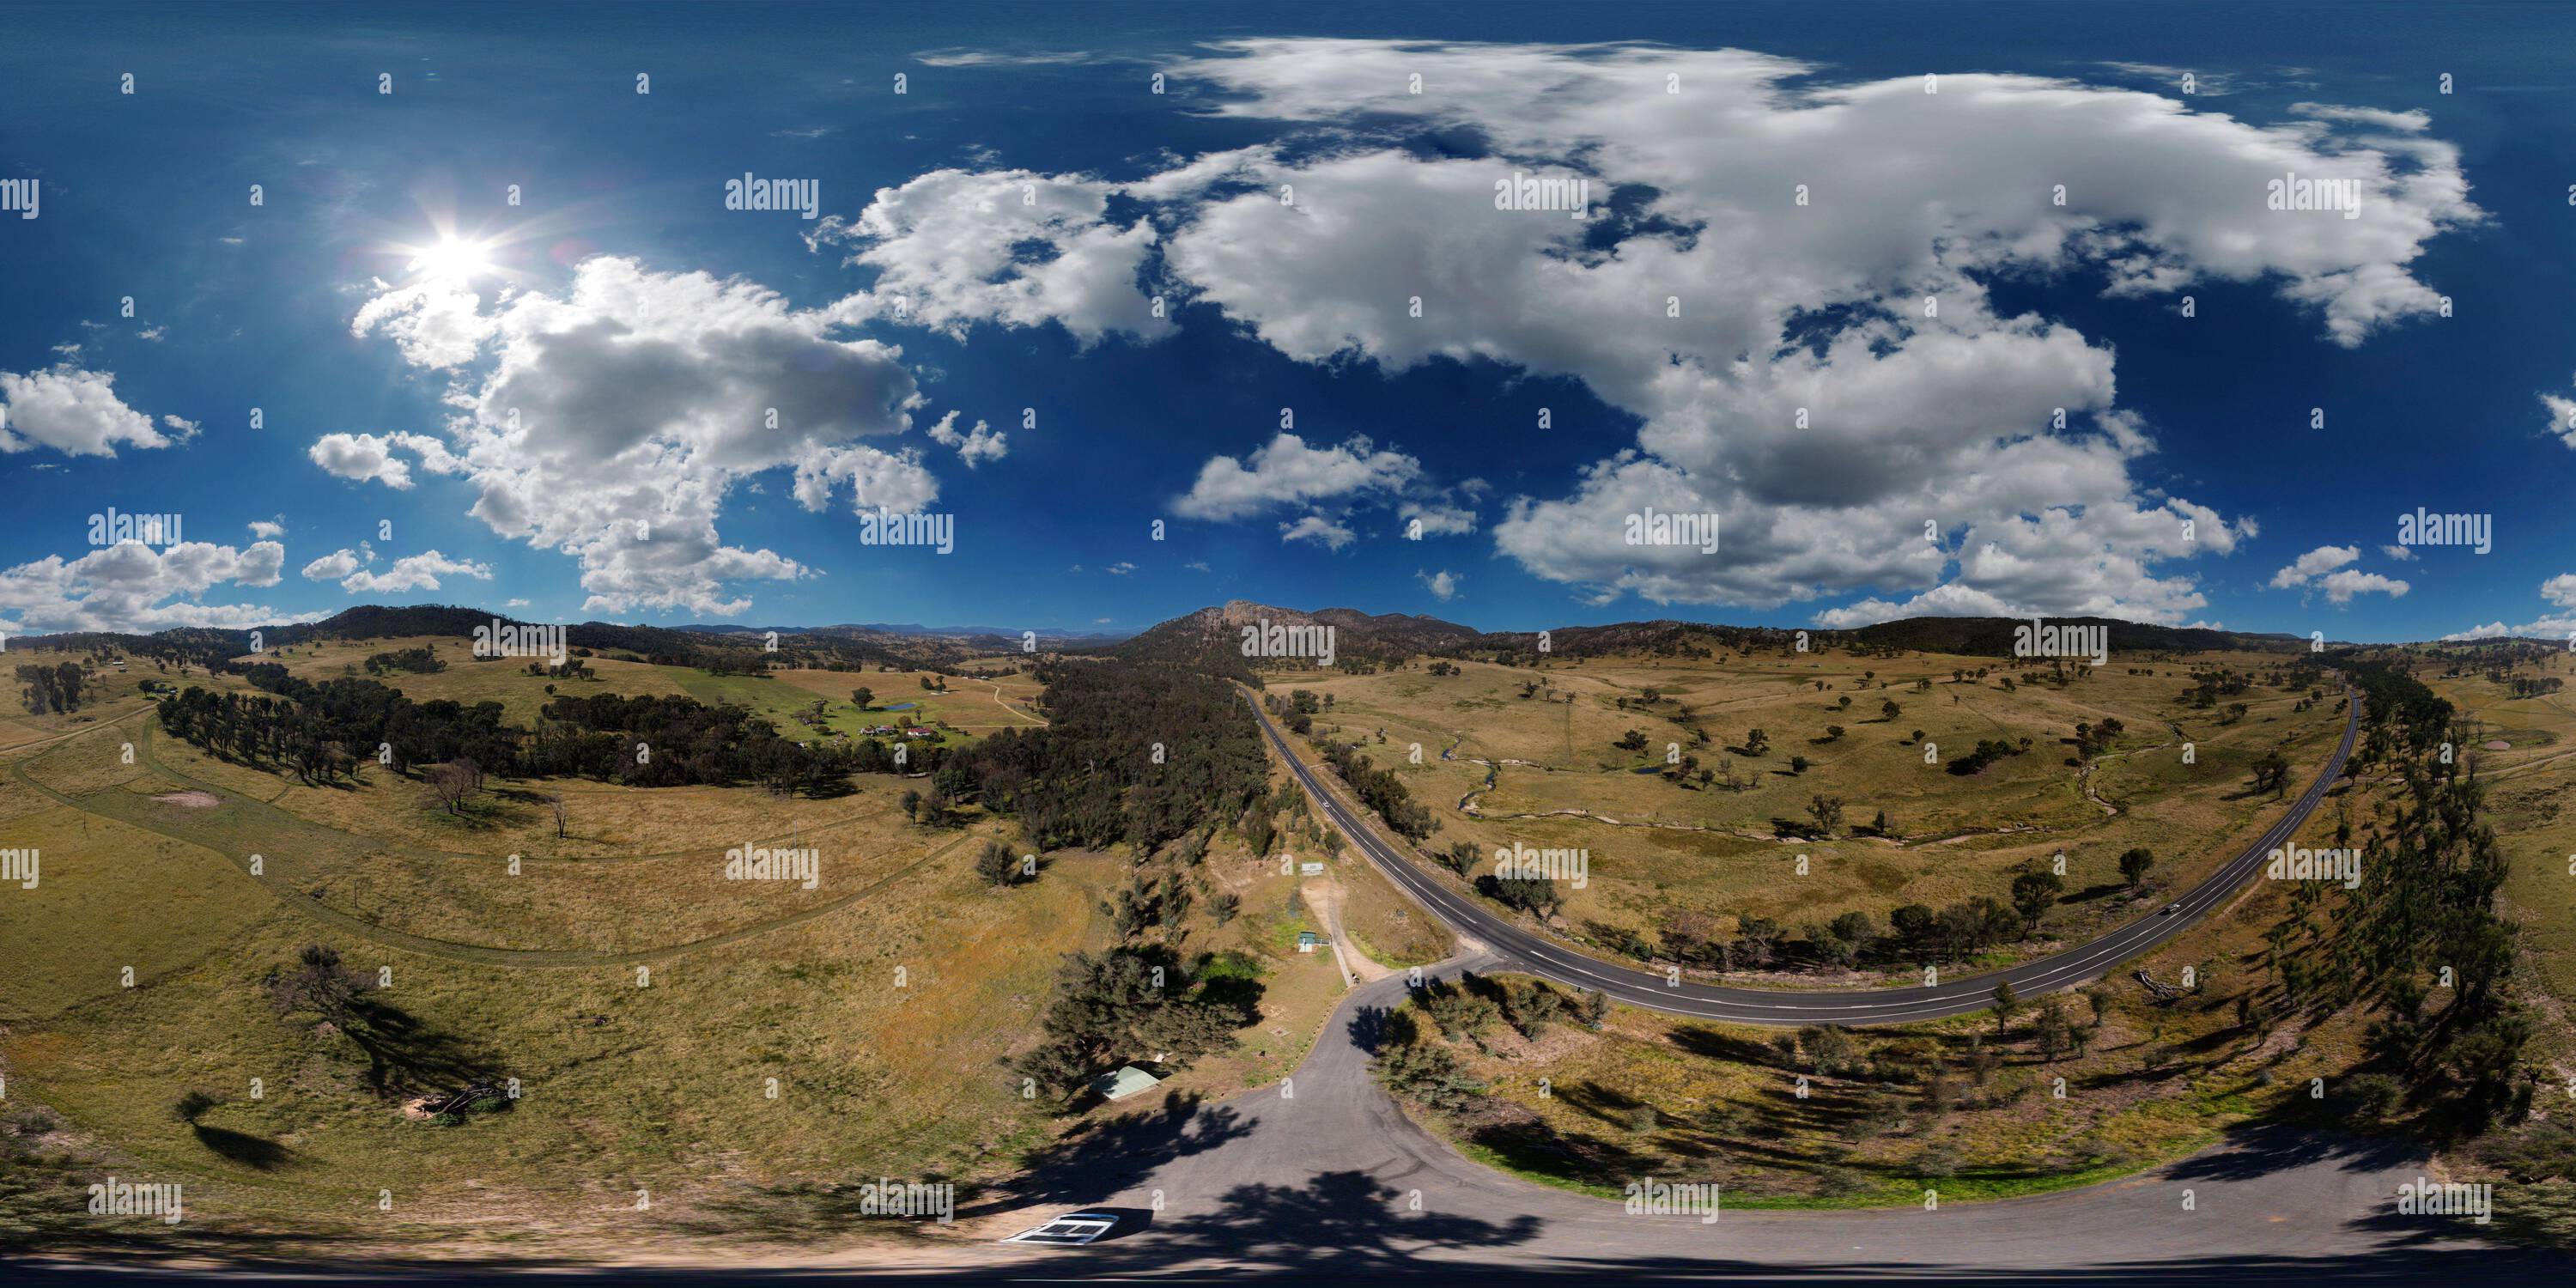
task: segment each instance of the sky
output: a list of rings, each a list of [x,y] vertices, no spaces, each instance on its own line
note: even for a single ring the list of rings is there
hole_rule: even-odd
[[[1651,618],[1835,628],[1918,615],[2092,616],[2372,641],[2513,633],[2576,640],[2576,122],[2576,12],[2548,6],[1940,4],[1840,5],[16,6],[0,18],[0,635],[310,621],[359,603],[465,603],[537,620],[780,625],[893,622],[1128,632],[1224,600],[1430,614],[1497,631]],[[109,513],[176,518],[179,533],[109,526]]]

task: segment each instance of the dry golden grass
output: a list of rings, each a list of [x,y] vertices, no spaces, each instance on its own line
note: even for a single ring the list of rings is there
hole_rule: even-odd
[[[2188,670],[2221,665],[2262,675],[2281,655],[2210,655],[2182,664],[2119,659],[2068,686],[1999,683],[2046,667],[1997,668],[1997,660],[1915,655],[1897,659],[1798,656],[1710,661],[1595,659],[1537,670],[1467,663],[1456,677],[1409,669],[1364,676],[1279,675],[1268,682],[1273,693],[1305,688],[1334,699],[1317,731],[1366,739],[1371,760],[1400,774],[1441,825],[1431,849],[1466,840],[1485,855],[1514,844],[1587,852],[1588,888],[1565,891],[1564,927],[1581,938],[1588,924],[1647,931],[1670,908],[1798,923],[1857,909],[1879,916],[1904,903],[1943,904],[1979,895],[2002,898],[2018,865],[2066,854],[2070,900],[2050,916],[2051,929],[2074,936],[2133,914],[2115,859],[2141,844],[2158,854],[2155,885],[2185,886],[2225,861],[2279,809],[2271,798],[2246,795],[2252,760],[2278,746],[2302,787],[2341,732],[2334,695],[2304,714],[2292,711],[2300,695],[2259,685],[2206,711],[2180,701]],[[1815,795],[1841,797],[1846,832],[1827,842],[1779,838],[1771,819],[1803,821]],[[2117,716],[2127,731],[2085,778],[2069,761],[2075,723]],[[1942,767],[1984,738],[2028,739],[2031,749],[1964,778]],[[1677,753],[1716,773],[1728,758],[1743,790],[1668,781],[1657,772]],[[1885,810],[1902,842],[1847,835]],[[1770,748],[1758,758],[1735,751],[1753,727],[1765,730]],[[1648,739],[1644,754],[1613,745],[1632,728]],[[1992,668],[1985,682],[1953,683],[1952,671]],[[1927,765],[1915,729],[1936,747],[1941,763]],[[1517,696],[1534,679],[1550,687],[1533,699]],[[2226,720],[2226,703],[2247,704],[2242,720]],[[1793,754],[1812,762],[1803,774],[1790,772]],[[1891,699],[1903,709],[1891,721],[1879,709]]]

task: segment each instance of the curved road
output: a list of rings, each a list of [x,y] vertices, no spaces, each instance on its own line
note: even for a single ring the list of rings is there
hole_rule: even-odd
[[[1244,692],[1258,723],[1297,778],[1330,819],[1378,869],[1458,933],[1487,946],[1505,969],[1517,969],[1575,987],[1598,989],[1621,1002],[1678,1015],[1766,1025],[1873,1025],[1937,1019],[1988,1009],[1996,982],[2009,979],[2018,995],[2031,996],[2083,984],[2178,934],[2222,904],[2263,865],[2270,849],[2288,843],[2341,773],[2358,735],[2360,696],[2347,685],[2347,724],[2339,743],[2313,783],[2244,851],[2178,900],[2179,912],[2152,914],[2085,944],[1994,973],[1947,979],[1920,988],[1802,992],[1698,984],[1613,964],[1571,950],[1514,924],[1476,899],[1453,890],[1414,864],[1365,809],[1345,800],[1297,756],[1250,690]]]
[[[2497,1285],[2564,1281],[2559,1257],[2480,1246],[2481,1228],[2459,1219],[2397,1216],[2397,1190],[2429,1164],[2417,1147],[2267,1127],[2246,1128],[2205,1153],[2106,1184],[2018,1200],[1826,1213],[1727,1210],[1720,1218],[1627,1215],[1618,1204],[1530,1183],[1474,1163],[1416,1124],[1373,1082],[1367,1066],[1409,984],[1396,975],[1364,984],[1344,998],[1289,1078],[1215,1104],[1182,1097],[1119,1113],[1037,1150],[1026,1173],[959,1210],[962,1238],[771,1253],[728,1247],[720,1264],[632,1265],[597,1279],[705,1288],[907,1279],[919,1282],[1198,1280],[1289,1273],[1321,1283],[1466,1280],[1487,1284],[1705,1281],[2038,1284],[2455,1282]],[[1514,932],[1442,889],[1407,883],[1426,903],[1497,945],[1468,949],[1428,973],[1517,968],[1605,981],[1644,980],[1628,998],[1646,1006],[1804,1003],[1829,1016],[1833,1000],[1716,989],[1664,990],[1658,978],[1569,956]],[[529,1268],[581,1276],[581,1265],[544,1260],[449,1267],[381,1262],[291,1267],[316,1283],[515,1284]],[[1112,1238],[1075,1251],[987,1242],[1059,1212],[1084,1206],[1119,1210],[1123,1225]],[[2049,960],[2088,970],[2163,937],[2190,919],[2177,915]],[[1321,796],[1350,834],[1386,849],[1371,856],[1398,881],[1412,870],[1369,828],[1357,827],[1328,792]],[[2193,917],[2225,897],[2247,872],[2242,857],[2185,902]],[[92,1282],[98,1262],[27,1266],[29,1283]],[[2352,746],[2350,726],[2332,764],[2265,844],[2303,819]],[[1904,1004],[1958,1002],[1955,993],[1898,991]],[[128,1283],[194,1279],[195,1271],[129,1273]],[[2047,977],[2043,961],[2015,972],[2034,981]]]
[[[2252,1126],[2209,1151],[2126,1178],[2054,1194],[2001,1201],[1829,1212],[1725,1210],[1713,1224],[1692,1216],[1630,1216],[1619,1203],[1529,1183],[1474,1163],[1410,1120],[1371,1080],[1367,1064],[1409,983],[1393,975],[1350,993],[1289,1080],[1211,1105],[1184,1100],[1108,1118],[1050,1152],[1006,1200],[960,1211],[994,1236],[1079,1205],[1120,1209],[1135,1223],[1133,1235],[1068,1253],[989,1244],[956,1250],[957,1264],[1069,1279],[1163,1276],[1185,1281],[1247,1270],[1294,1271],[1328,1283],[1415,1275],[1481,1282],[1747,1279],[1754,1282],[1959,1280],[1983,1283],[2239,1283],[2417,1281],[2439,1274],[2482,1285],[2535,1282],[2560,1270],[2554,1259],[2479,1246],[2482,1229],[2463,1220],[2396,1216],[2397,1187],[2425,1173],[2426,1160],[2413,1145]],[[1493,956],[1471,950],[1430,973],[1498,967]]]

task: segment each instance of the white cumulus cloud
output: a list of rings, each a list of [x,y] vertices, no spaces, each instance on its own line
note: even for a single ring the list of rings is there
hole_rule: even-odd
[[[119,445],[148,449],[168,447],[175,439],[155,429],[151,417],[125,404],[113,390],[113,373],[84,370],[68,364],[22,374],[0,370],[0,453],[13,453],[44,445],[69,455],[115,456]],[[174,417],[171,427],[181,440],[193,434],[195,427]]]
[[[464,476],[477,494],[470,513],[498,535],[573,556],[581,565],[585,613],[662,609],[730,616],[750,607],[731,587],[745,580],[793,580],[811,572],[786,555],[724,544],[716,524],[731,489],[766,470],[792,468],[799,504],[818,511],[835,488],[849,486],[859,508],[913,509],[936,497],[938,485],[912,452],[889,453],[859,440],[903,433],[920,394],[896,347],[832,335],[837,324],[824,310],[800,310],[760,284],[701,273],[659,273],[630,258],[602,256],[583,261],[561,291],[523,291],[493,304],[387,290],[361,310],[355,330],[392,334],[408,362],[454,373],[447,401],[459,409],[438,437],[335,435],[316,445],[318,461],[344,476],[408,481],[410,466],[388,446],[416,452],[419,468]]]
[[[2322,546],[2308,552],[2275,573],[2269,583],[2275,589],[2301,586],[2326,573],[2359,560],[2360,552],[2357,546]]]

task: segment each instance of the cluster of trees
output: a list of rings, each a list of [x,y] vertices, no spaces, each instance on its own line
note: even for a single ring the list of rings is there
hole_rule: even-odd
[[[2027,748],[2028,739],[2017,742],[2005,739],[1981,739],[1970,754],[1950,761],[1947,767],[1950,773],[1960,775],[1974,775],[1999,758],[2019,754]]]
[[[1257,983],[1234,974],[1208,969],[1214,962],[1203,955],[1192,970],[1163,945],[1122,945],[1098,954],[1076,952],[1066,961],[1058,994],[1041,1023],[1044,1041],[1017,1062],[1018,1071],[1063,1104],[1097,1075],[1146,1054],[1161,1054],[1165,1067],[1175,1067],[1230,1045],[1235,1031],[1259,1022]]]
[[[83,671],[78,663],[67,661],[51,666],[39,664],[17,666],[15,673],[22,686],[22,698],[28,711],[36,715],[77,711],[83,696]]]
[[[362,666],[370,676],[401,672],[408,672],[428,674],[444,670],[447,664],[436,657],[434,646],[425,645],[416,648],[376,653],[366,658]]]
[[[2517,927],[2495,904],[2509,866],[2484,813],[2484,786],[2459,763],[2445,764],[2419,749],[2462,738],[2449,704],[2410,676],[2385,665],[2357,661],[2352,667],[2376,746],[2420,750],[2388,759],[2404,790],[2387,831],[2373,830],[2361,845],[2361,882],[2333,906],[2330,935],[2310,921],[2310,910],[2329,896],[2322,886],[2302,886],[2286,919],[2271,931],[2271,967],[2291,1005],[2337,1008],[2367,999],[2381,1008],[2366,1037],[2373,1065],[2408,1098],[2434,1106],[2467,1132],[2525,1119],[2543,1071],[2523,1066],[2533,1022],[2506,990],[2516,959]],[[2322,938],[2323,958],[2292,950]],[[2448,1005],[2430,1005],[2447,974]],[[2349,841],[2347,824],[2336,843]]]
[[[2195,682],[2194,686],[2183,691],[2179,699],[2198,709],[2205,709],[2215,706],[2221,697],[2231,697],[2244,693],[2250,685],[2250,676],[2221,669],[2207,672],[2192,672],[2191,677]]]
[[[1311,734],[1314,718],[1322,709],[1316,694],[1308,690],[1296,689],[1283,699],[1277,695],[1265,695],[1263,701],[1273,718],[1291,731],[1302,736]]]
[[[2564,687],[2564,680],[2559,677],[2530,677],[2515,675],[2503,681],[2512,697],[2517,698],[2544,696],[2560,692]]]
[[[1320,746],[1325,758],[1347,783],[1363,805],[1377,813],[1388,825],[1411,841],[1422,841],[1436,829],[1436,823],[1429,808],[1411,799],[1409,791],[1399,777],[1390,771],[1378,769],[1360,752],[1358,744],[1327,741]]]
[[[1225,681],[1162,662],[1051,663],[1038,669],[1052,723],[1042,728],[1005,730],[950,758],[936,779],[954,795],[975,797],[989,811],[1018,818],[1027,840],[1037,848],[1098,848],[1124,842],[1146,852],[1193,832],[1207,818],[1234,818],[1267,789],[1268,766],[1252,714]]]
[[[1412,1004],[1388,1017],[1386,1032],[1370,1065],[1373,1076],[1394,1095],[1445,1113],[1467,1109],[1486,1089],[1483,1083],[1464,1073],[1449,1042],[1464,1039],[1486,1050],[1485,1035],[1504,1023],[1528,1040],[1538,1038],[1549,1024],[1570,1022],[1596,1031],[1604,1026],[1609,1013],[1609,998],[1599,991],[1583,990],[1570,998],[1546,981],[1499,979],[1464,971],[1456,982],[1431,979],[1413,996]],[[1415,1016],[1428,1017],[1441,1040],[1428,1040]]]
[[[2105,717],[2098,725],[2081,721],[2076,725],[2074,741],[2079,758],[2090,759],[2108,748],[2125,732],[2125,725],[2117,717]]]
[[[774,725],[737,705],[708,705],[678,695],[559,697],[545,705],[535,729],[503,724],[503,704],[489,701],[468,705],[445,699],[416,703],[377,681],[345,677],[318,684],[291,675],[274,663],[245,668],[259,694],[217,693],[197,687],[161,699],[158,712],[165,730],[217,756],[247,764],[292,767],[306,782],[333,783],[371,759],[407,776],[417,766],[469,762],[483,772],[519,777],[579,776],[644,786],[759,784],[774,792],[831,795],[846,791],[850,773],[933,770],[941,752],[919,747],[900,768],[886,745],[871,741],[803,746],[781,736]]]
[[[1915,903],[1892,910],[1884,931],[1870,914],[1859,910],[1804,924],[1792,940],[1786,928],[1769,918],[1742,916],[1732,935],[1720,932],[1709,915],[1686,909],[1668,912],[1660,928],[1661,953],[1666,959],[1716,970],[1759,970],[1777,967],[1848,968],[1864,962],[1926,965],[1968,959],[1998,944],[2013,942],[2035,932],[2040,917],[2062,889],[2062,879],[2046,872],[2016,879],[2012,908],[1983,895],[1938,909]],[[1645,944],[1628,945],[1633,955],[1648,955]]]
[[[708,705],[682,695],[629,696],[601,694],[557,697],[545,705],[537,730],[521,744],[513,772],[525,776],[575,775],[645,786],[758,784],[775,793],[826,796],[845,791],[850,773],[896,771],[891,750],[877,742],[799,744],[781,735],[774,724],[735,704]],[[907,752],[907,769],[933,770],[939,750],[917,747]]]

